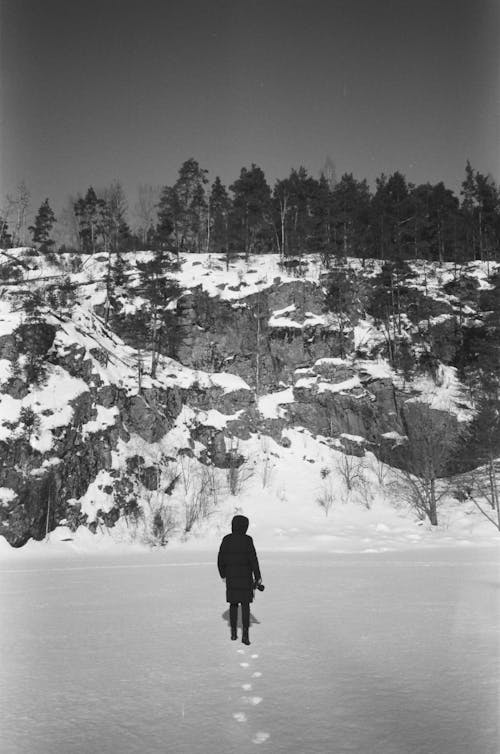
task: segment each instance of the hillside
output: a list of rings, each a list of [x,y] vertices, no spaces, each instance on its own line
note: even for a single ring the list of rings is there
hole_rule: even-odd
[[[477,377],[495,369],[498,350],[498,264],[476,262],[458,269],[454,264],[406,263],[390,270],[375,260],[347,260],[327,270],[315,256],[282,262],[275,254],[229,259],[200,254],[161,259],[150,251],[119,256],[39,255],[28,249],[11,249],[0,256],[0,534],[11,547],[46,538],[84,547],[107,542],[184,546],[215,541],[235,511],[248,513],[264,546],[379,549],[436,541],[491,541],[498,533],[467,496],[457,475],[486,463],[476,425],[484,382]],[[409,472],[417,472],[407,440],[423,425],[429,428],[421,436],[457,437],[457,444],[437,443],[450,451],[436,466],[436,485],[442,488],[438,526],[430,526],[425,513],[408,504]]]

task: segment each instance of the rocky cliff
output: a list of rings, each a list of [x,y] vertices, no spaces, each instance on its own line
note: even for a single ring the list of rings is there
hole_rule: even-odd
[[[286,448],[289,428],[302,428],[334,451],[358,457],[370,452],[388,463],[401,463],[401,455],[394,453],[405,437],[405,405],[409,401],[449,415],[456,422],[470,421],[475,409],[456,369],[464,352],[464,333],[485,324],[479,300],[496,288],[496,270],[477,263],[465,270],[414,263],[403,286],[406,303],[381,316],[375,310],[373,291],[381,282],[381,264],[345,263],[334,270],[324,270],[312,256],[294,275],[275,256],[232,261],[231,266],[205,255],[187,255],[167,277],[176,279],[177,294],[154,313],[137,279],[137,263],[148,258],[147,253],[126,258],[124,281],[111,282],[107,257],[89,258],[82,272],[72,273],[73,260],[64,257],[56,264],[18,249],[22,275],[14,275],[12,250],[2,269],[0,316],[0,533],[15,547],[31,538],[40,539],[61,523],[70,527],[139,526],[154,541],[166,542],[172,532],[189,533],[196,521],[220,499],[221,473],[236,498],[238,471],[246,465],[245,442],[258,435]],[[267,463],[267,452],[253,463]]]

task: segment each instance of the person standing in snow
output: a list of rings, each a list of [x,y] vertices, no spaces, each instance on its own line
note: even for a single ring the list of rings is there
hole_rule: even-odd
[[[231,640],[237,640],[237,623],[238,603],[242,608],[242,643],[249,645],[250,604],[253,600],[254,585],[261,585],[261,576],[258,559],[252,538],[246,534],[249,524],[248,517],[237,515],[233,517],[231,527],[232,533],[224,536],[220,546],[217,563],[220,576],[226,581],[226,599],[230,604],[230,616]]]

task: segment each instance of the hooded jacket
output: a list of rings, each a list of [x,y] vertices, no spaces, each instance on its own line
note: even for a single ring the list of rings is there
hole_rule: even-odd
[[[224,537],[220,546],[217,563],[220,576],[226,579],[226,600],[231,603],[253,601],[253,586],[254,580],[259,580],[261,576],[258,560],[252,538],[246,534],[249,524],[248,517],[237,515],[233,517],[231,526],[232,532]]]

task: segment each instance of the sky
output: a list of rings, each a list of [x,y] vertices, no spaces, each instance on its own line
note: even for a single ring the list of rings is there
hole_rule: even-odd
[[[377,175],[401,170],[413,183],[442,181],[458,192],[467,161],[499,182],[500,4],[494,0],[131,0],[42,0],[0,0],[0,205],[23,179],[29,187],[35,207],[47,196],[57,210],[69,196],[121,180],[133,206],[138,184],[172,185],[183,162],[191,156],[228,186],[237,178],[243,165],[259,164],[271,184],[302,164],[316,177],[330,156],[339,177],[347,171],[373,184]]]

